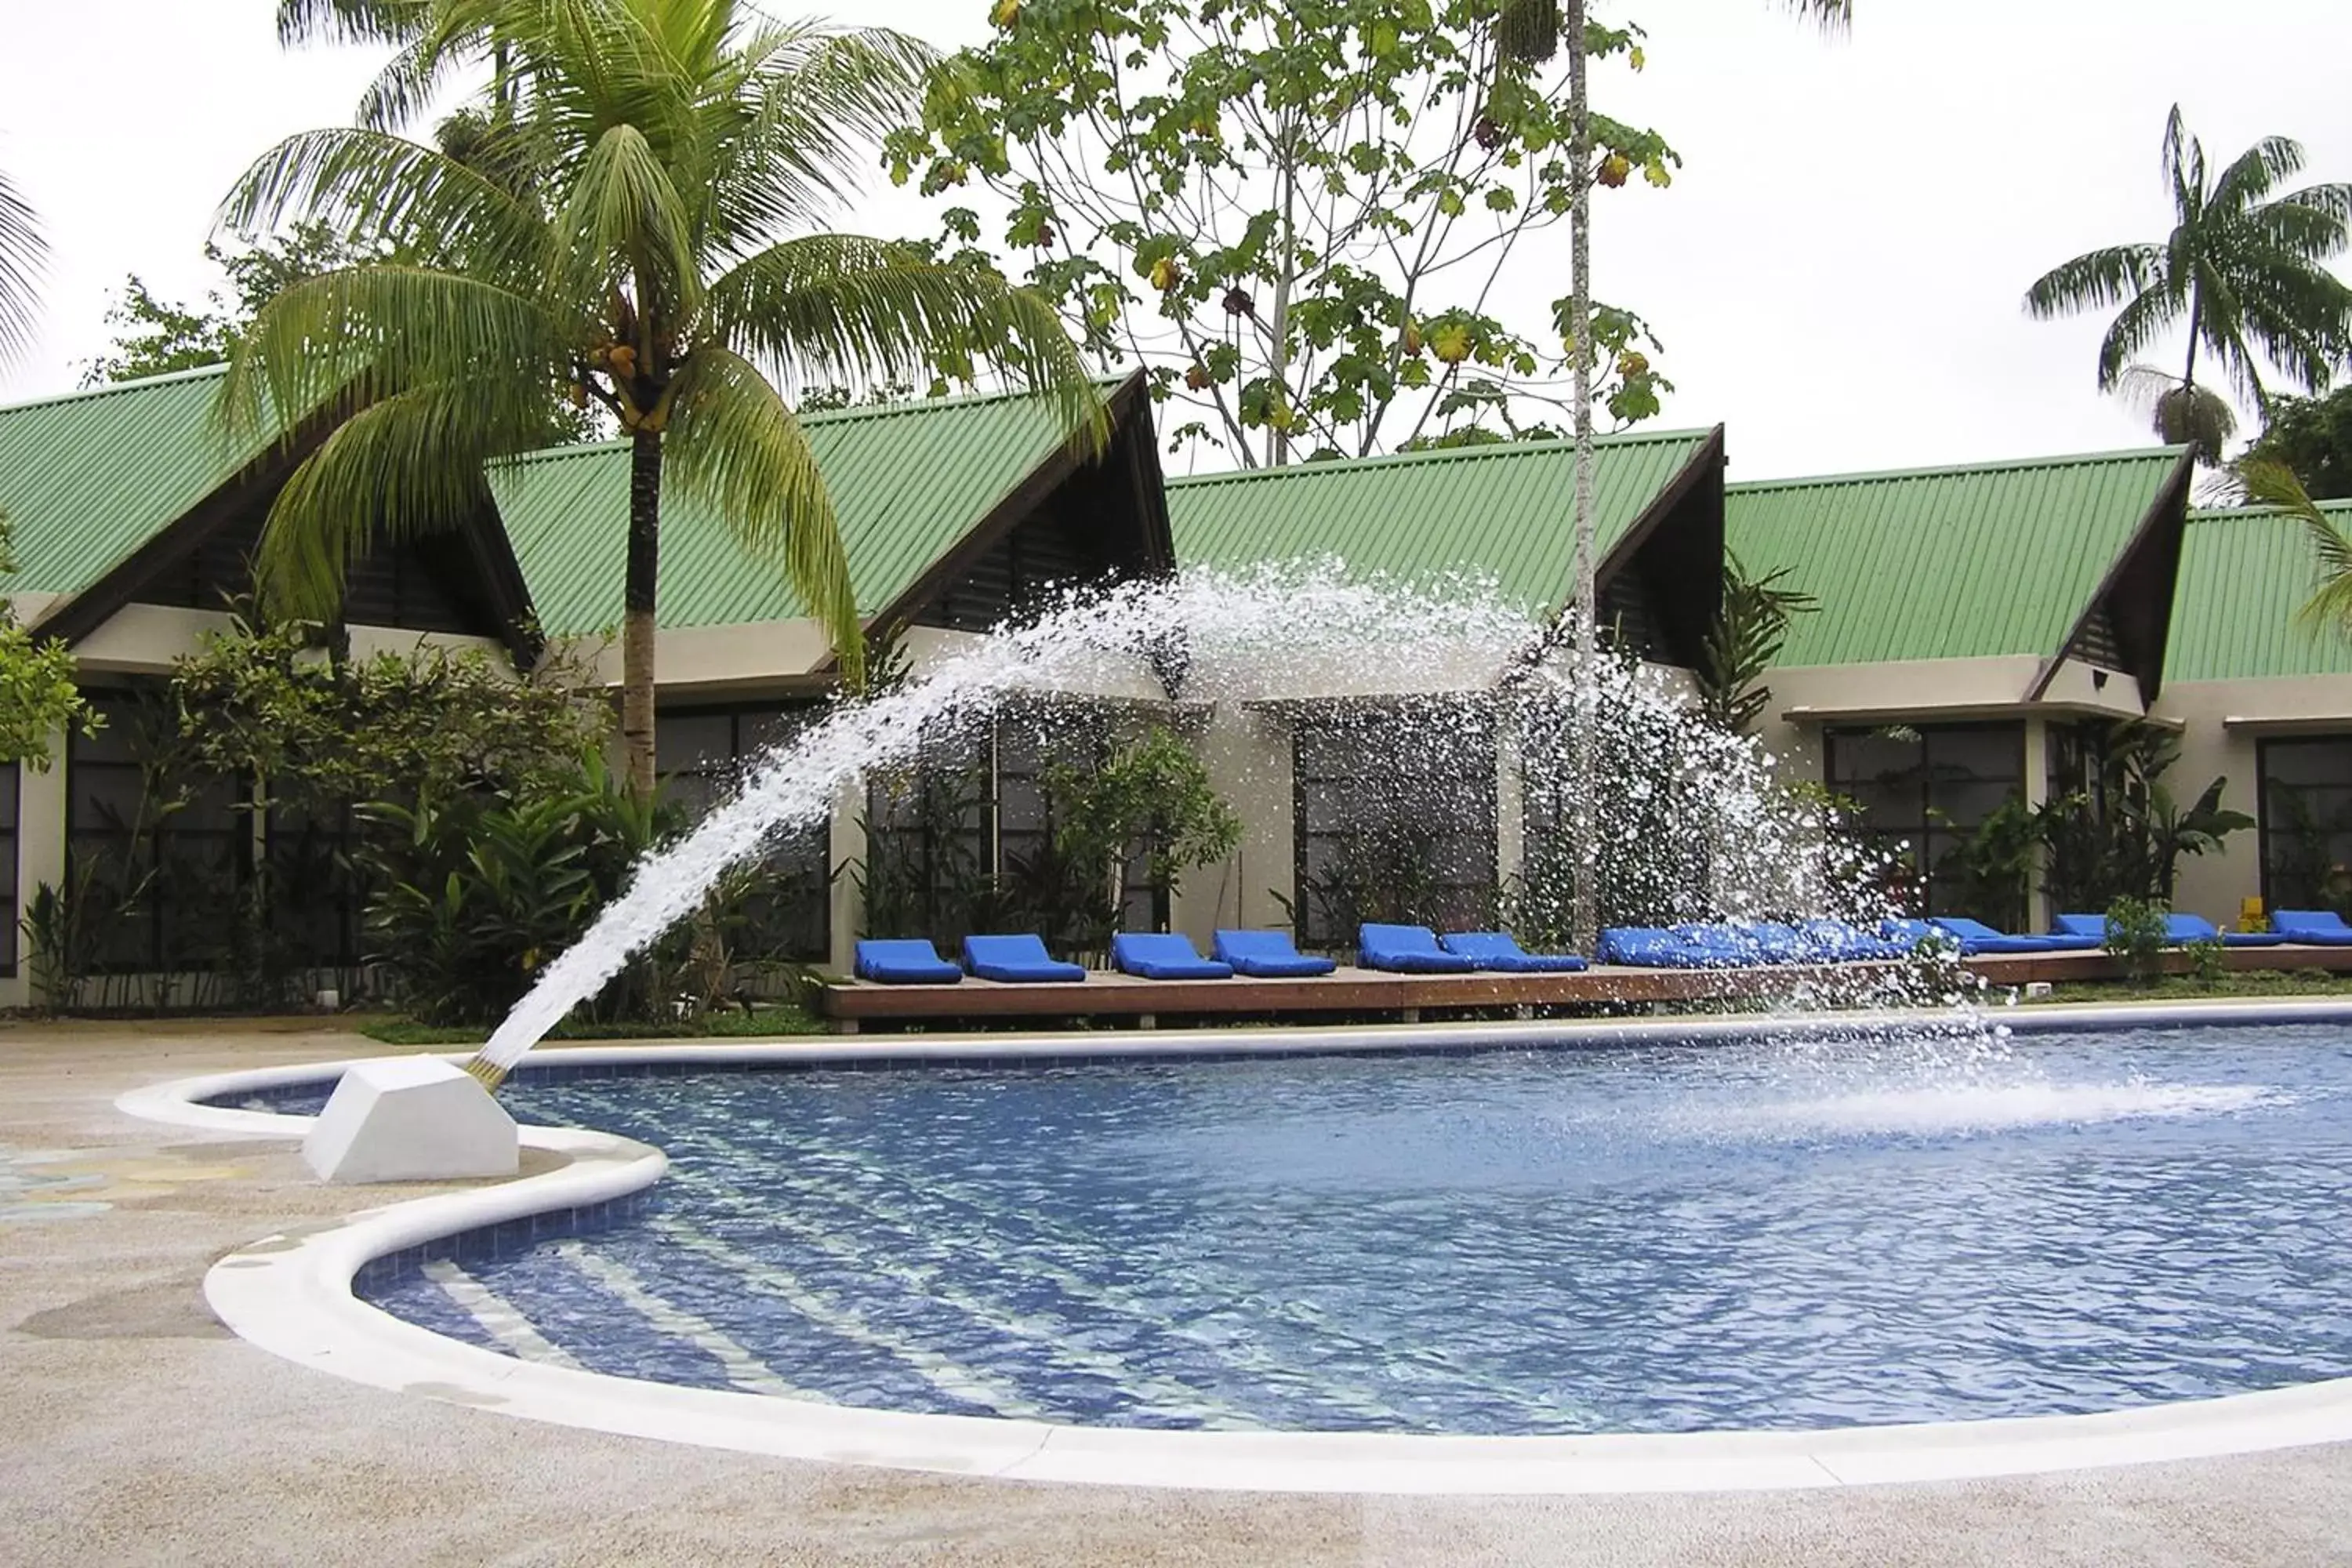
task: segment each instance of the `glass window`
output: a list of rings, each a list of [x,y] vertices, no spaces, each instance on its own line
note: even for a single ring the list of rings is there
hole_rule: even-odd
[[[2271,909],[2322,908],[2352,912],[2352,736],[2268,739],[2258,746],[2259,812],[2264,899]]]
[[[1324,947],[1352,945],[1364,921],[1394,921],[1458,931],[1492,924],[1497,898],[1495,733],[1491,715],[1463,704],[1433,702],[1334,710],[1300,719],[1294,728],[1297,919],[1300,942]]]
[[[1975,830],[2005,804],[2023,795],[2023,728],[2022,723],[1825,731],[1825,783],[1832,792],[1855,803],[1872,840],[1902,867],[1921,913],[1966,914],[2012,921],[2021,910],[1972,907],[1981,894],[1960,863]]]
[[[736,707],[663,711],[656,725],[656,763],[663,797],[697,818],[733,795],[756,760],[769,746],[792,738],[819,716],[818,704],[766,702]],[[777,837],[762,862],[761,882],[747,906],[748,927],[736,940],[736,950],[749,961],[820,962],[827,956],[830,933],[830,822],[824,819]]]

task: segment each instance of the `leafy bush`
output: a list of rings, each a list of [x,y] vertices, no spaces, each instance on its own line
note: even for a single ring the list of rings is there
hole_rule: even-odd
[[[2190,959],[2193,975],[2200,986],[2210,989],[2220,984],[2225,974],[2225,943],[2218,938],[2205,938],[2184,944]]]
[[[2126,897],[2116,900],[2105,911],[2105,949],[2118,959],[2134,980],[2142,984],[2153,984],[2161,974],[2167,941],[2166,906],[2160,902]]]

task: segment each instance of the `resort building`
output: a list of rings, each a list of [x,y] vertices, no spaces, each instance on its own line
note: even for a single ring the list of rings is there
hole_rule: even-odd
[[[2263,514],[2191,512],[2189,456],[2171,448],[1902,473],[1727,485],[1723,428],[1606,437],[1597,464],[1598,604],[1613,647],[1666,671],[1694,671],[1720,611],[1726,558],[1819,602],[1791,621],[1759,731],[1785,772],[1858,802],[1874,833],[1906,846],[1927,909],[1957,909],[1970,894],[1953,853],[2010,801],[2031,807],[2074,788],[2116,721],[2154,724],[2179,737],[2179,760],[2162,780],[2185,807],[2214,775],[2259,826],[2183,865],[2180,906],[2231,921],[2242,904],[2352,900],[2352,644],[2295,624],[2314,572],[2298,524]],[[277,490],[330,426],[229,447],[214,422],[215,369],[0,408],[0,509],[11,517],[16,571],[4,584],[19,623],[73,647],[82,684],[110,721],[94,738],[58,738],[54,768],[0,773],[0,1003],[26,999],[17,921],[45,888],[144,883],[140,918],[109,929],[98,961],[122,972],[175,973],[216,936],[214,910],[264,863],[289,868],[278,917],[322,970],[351,970],[365,952],[353,889],[328,869],[350,823],[271,821],[209,783],[167,812],[143,736],[142,700],[250,588],[249,556]],[[1113,437],[1098,458],[1076,455],[1041,410],[1019,399],[976,396],[812,414],[805,421],[836,506],[860,610],[921,674],[1066,586],[1329,557],[1352,572],[1433,588],[1466,578],[1544,624],[1572,601],[1572,455],[1563,443],[1527,443],[1167,480],[1141,378],[1108,386]],[[1384,812],[1412,818],[1426,835],[1435,898],[1466,920],[1491,908],[1562,814],[1528,791],[1490,699],[1509,668],[1491,649],[1430,645],[1333,667],[1275,660],[1244,689],[1189,687],[1181,647],[1054,694],[1071,715],[1055,732],[1093,747],[1147,720],[1186,735],[1244,823],[1237,854],[1168,892],[1136,878],[1122,919],[1205,934],[1217,924],[1296,925],[1309,945],[1349,939],[1307,892],[1331,867],[1337,826]],[[492,475],[490,507],[468,527],[355,563],[346,613],[352,650],[477,647],[524,669],[558,652],[598,683],[616,684],[627,452],[612,443],[539,453]],[[941,740],[951,759],[845,795],[824,826],[777,846],[770,860],[780,943],[791,958],[839,964],[869,921],[867,882],[887,861],[894,898],[919,910],[962,868],[1005,868],[1045,838],[1041,731],[1006,721]],[[784,587],[745,562],[724,526],[666,498],[658,640],[660,767],[677,799],[708,799],[751,753],[810,721],[838,686],[827,641]],[[1371,730],[1440,710],[1452,739],[1441,768],[1359,743]]]

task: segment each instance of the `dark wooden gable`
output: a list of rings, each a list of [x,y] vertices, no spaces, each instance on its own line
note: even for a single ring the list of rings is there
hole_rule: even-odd
[[[1720,613],[1725,549],[1724,431],[1718,426],[1595,568],[1600,626],[1651,661],[1696,669],[1702,660],[1705,640]]]
[[[971,631],[987,630],[1037,605],[1061,588],[1163,574],[1172,569],[1173,558],[1148,392],[1139,374],[1122,384],[1108,398],[1113,429],[1106,450],[1091,461],[1059,448],[878,618],[878,624],[913,624]]]
[[[499,638],[507,635],[497,601],[460,538],[444,535],[405,541],[373,551],[349,563],[342,618],[348,624]],[[263,516],[250,513],[213,532],[184,555],[160,567],[131,593],[129,603],[218,610],[252,592],[251,564],[261,533]]]
[[[2194,474],[2193,455],[2185,452],[2059,649],[2042,664],[2026,699],[2039,701],[2055,677],[2061,664],[2070,658],[2132,675],[2144,705],[2154,703],[2160,691]]]

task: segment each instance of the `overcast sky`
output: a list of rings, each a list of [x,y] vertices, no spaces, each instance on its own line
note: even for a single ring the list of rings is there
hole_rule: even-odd
[[[2352,13],[2337,0],[1859,0],[1852,36],[1828,42],[1766,0],[1645,0],[1605,12],[1649,29],[1647,73],[1597,76],[1595,102],[1622,119],[1656,125],[1686,159],[1673,189],[1601,192],[1595,227],[1597,292],[1647,315],[1666,344],[1661,365],[1678,384],[1663,423],[1727,426],[1734,476],[1751,478],[2113,448],[2149,439],[2137,416],[2093,390],[2099,321],[2028,322],[2019,296],[2048,267],[2096,245],[2162,236],[2169,210],[2156,162],[2164,115],[2178,100],[2217,164],[2266,132],[2304,142],[2313,179],[2352,179]],[[107,298],[133,271],[166,297],[194,297],[219,281],[199,255],[217,200],[251,159],[289,132],[344,121],[376,61],[362,50],[279,51],[268,0],[116,0],[71,7],[5,0],[0,40],[12,65],[0,103],[0,163],[42,216],[54,252],[40,350],[0,375],[0,399],[69,390],[107,340]],[[835,14],[957,46],[985,32],[988,0],[867,0]],[[1567,280],[1565,228],[1524,249],[1521,317],[1539,327]],[[930,231],[925,211],[876,177],[878,190],[837,226],[882,235]]]

